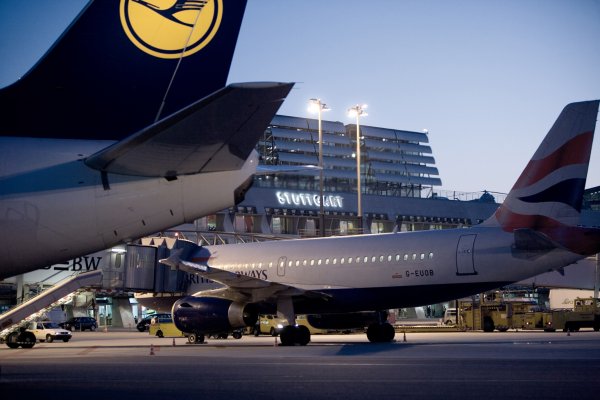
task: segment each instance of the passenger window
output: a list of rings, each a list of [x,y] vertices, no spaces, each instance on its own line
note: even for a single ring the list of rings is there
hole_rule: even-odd
[[[371,261],[373,263],[377,262],[376,261],[376,256],[372,256]]]
[[[382,262],[384,261],[384,257],[382,254],[379,258],[379,261]]]
[[[334,265],[337,264],[337,258],[335,258],[334,257],[333,262]]]
[[[423,253],[420,254],[420,259],[423,260],[425,259],[425,254]]]
[[[388,259],[387,257],[388,262],[392,261],[392,256],[390,255],[388,255]]]
[[[433,258],[433,254],[431,251],[429,254],[429,259],[432,259]]]
[[[325,260],[325,264],[328,265],[329,263],[329,258],[326,258]]]
[[[340,263],[340,264],[344,264],[345,262],[345,258],[341,258]]]
[[[307,260],[305,260],[307,259],[303,260],[303,266],[307,266]]]
[[[364,263],[367,263],[368,262],[368,258],[366,255],[364,258]]]
[[[404,258],[403,256],[404,261],[407,261],[408,259],[408,254],[404,254]]]
[[[297,259],[295,264],[297,268],[300,264],[300,261],[298,260]]]
[[[352,257],[349,257],[348,260],[348,264],[351,264],[353,260]]]
[[[315,261],[316,260],[312,259],[310,261],[310,266],[314,266],[315,265]]]
[[[318,259],[318,260],[317,264],[320,265],[322,264],[322,259]]]
[[[293,263],[294,262],[290,260],[288,263],[288,267],[292,267]]]
[[[395,260],[398,261],[400,260],[400,255],[398,254],[396,254],[396,256]]]
[[[415,253],[413,253],[412,258],[412,260],[416,260],[417,256],[417,254]]]

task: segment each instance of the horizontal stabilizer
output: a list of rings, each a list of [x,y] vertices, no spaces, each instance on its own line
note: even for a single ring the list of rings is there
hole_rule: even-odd
[[[85,163],[92,168],[111,173],[126,175],[153,177],[172,177],[200,173],[235,170],[241,168],[292,87],[293,83],[245,83],[230,85],[133,135],[87,158]]]

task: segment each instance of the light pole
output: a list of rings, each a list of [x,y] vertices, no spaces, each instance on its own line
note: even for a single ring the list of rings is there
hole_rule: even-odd
[[[366,103],[361,105],[356,105],[348,109],[348,115],[351,117],[356,117],[356,157],[357,179],[357,186],[358,216],[358,229],[360,233],[362,233],[363,227],[362,200],[361,177],[361,162],[360,139],[360,117],[369,115],[364,111],[367,107]]]
[[[323,162],[323,149],[322,126],[322,112],[330,110],[325,103],[324,103],[319,99],[313,98],[309,100],[309,111],[318,113],[318,137],[319,145],[318,155],[319,159],[318,161],[319,173],[319,192],[320,190],[319,199],[319,226],[320,236],[324,237],[325,235],[324,201]]]

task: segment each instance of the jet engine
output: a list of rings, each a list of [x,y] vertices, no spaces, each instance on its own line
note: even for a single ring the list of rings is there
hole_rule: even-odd
[[[227,299],[211,297],[199,297],[189,296],[178,300],[173,304],[172,315],[175,326],[180,330],[187,333],[204,334],[227,332],[237,328],[254,325],[258,318],[258,314],[257,307],[253,304],[235,302]]]

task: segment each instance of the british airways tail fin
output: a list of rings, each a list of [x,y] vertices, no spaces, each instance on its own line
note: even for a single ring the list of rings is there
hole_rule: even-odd
[[[483,225],[490,226],[500,226],[505,232],[515,232],[525,230],[541,232],[559,245],[581,254],[592,254],[600,248],[600,236],[597,230],[584,230],[576,227],[580,222],[580,213],[582,204],[599,104],[598,100],[570,104],[565,107],[500,207]]]
[[[247,0],[182,0],[160,1],[130,0],[96,0],[90,2],[55,44],[23,78],[0,91],[0,107],[3,116],[0,120],[0,136],[15,136],[119,140],[177,111],[225,86]]]

